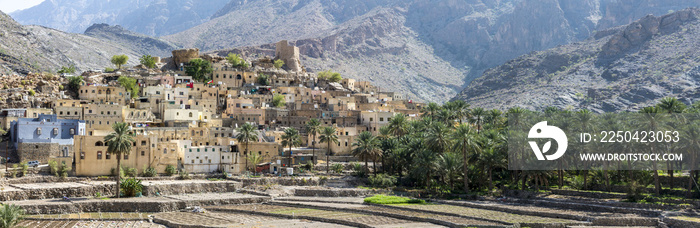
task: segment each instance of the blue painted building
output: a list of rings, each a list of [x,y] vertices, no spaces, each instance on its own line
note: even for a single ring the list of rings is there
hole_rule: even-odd
[[[36,118],[20,118],[16,121],[12,121],[10,128],[10,135],[12,143],[17,153],[16,159],[23,161],[27,161],[38,160],[43,163],[48,162],[49,158],[64,157],[72,157],[71,153],[73,150],[73,135],[85,135],[85,120],[63,119],[58,119],[55,114],[48,115],[46,114],[41,114]]]

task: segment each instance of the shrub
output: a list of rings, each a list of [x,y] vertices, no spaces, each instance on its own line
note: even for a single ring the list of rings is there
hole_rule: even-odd
[[[644,186],[635,180],[634,180],[629,183],[627,191],[627,200],[631,202],[636,202],[644,198],[643,191]]]
[[[107,66],[104,70],[105,73],[110,73],[115,71],[115,69],[108,67]]]
[[[366,175],[366,170],[365,170],[363,165],[359,163],[354,163],[352,164],[353,174],[351,175],[359,177],[365,177]]]
[[[336,163],[332,165],[331,168],[334,172],[338,174],[342,173],[342,172],[344,168],[344,166],[342,164]]]
[[[28,93],[30,96],[35,96],[36,92],[32,89],[30,89],[29,88]]]
[[[58,170],[59,168],[58,163],[54,160],[52,160],[48,162],[48,165],[50,169],[50,174],[55,175],[57,178],[59,175]]]
[[[11,204],[6,204],[1,207],[0,208],[0,217],[1,215],[0,224],[1,222],[0,227],[5,228],[15,227],[20,221],[24,219],[25,214],[25,210],[18,206]]]
[[[63,85],[59,85],[58,89],[59,87],[59,90],[64,90],[64,86]]]
[[[17,176],[18,169],[18,165],[17,164],[13,164],[12,167],[12,171],[11,169],[10,174],[12,178],[16,178]]]
[[[380,194],[381,195],[377,195],[370,197],[364,198],[364,202],[370,204],[423,204],[427,203],[423,200],[419,199],[412,199],[407,197],[395,196],[391,196]]]
[[[20,164],[20,168],[21,176],[26,176],[28,169],[29,168],[27,163],[25,162],[21,162]]]
[[[397,181],[396,177],[384,174],[377,174],[379,175],[369,177],[369,184],[373,187],[383,188],[392,187],[396,185]]]
[[[183,170],[180,170],[179,173],[179,177],[181,180],[185,180],[190,179],[189,173]]]
[[[64,163],[62,163],[58,172],[58,173],[61,178],[65,178],[68,176],[68,172],[72,169],[69,167]]]
[[[127,167],[124,171],[124,177],[136,177],[138,174],[138,169],[134,168]]]
[[[124,196],[129,197],[133,197],[142,192],[143,188],[141,181],[136,179],[132,177],[124,180],[120,183],[121,192]]]
[[[152,167],[147,167],[149,168],[145,168],[143,174],[144,177],[153,177],[157,176],[157,171],[156,169]]]
[[[313,170],[314,166],[314,164],[310,161],[309,161],[302,167],[305,169],[309,170],[309,171]]]
[[[177,173],[177,171],[175,167],[176,166],[171,165],[167,165],[165,169],[166,174],[169,176],[171,176]]]
[[[283,60],[279,59],[274,61],[274,66],[275,68],[280,69],[285,64]]]

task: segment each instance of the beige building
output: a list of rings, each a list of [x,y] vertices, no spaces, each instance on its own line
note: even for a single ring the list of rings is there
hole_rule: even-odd
[[[112,86],[92,85],[82,85],[79,90],[79,98],[96,104],[117,104],[126,105],[128,100],[131,98],[131,94],[121,87]]]

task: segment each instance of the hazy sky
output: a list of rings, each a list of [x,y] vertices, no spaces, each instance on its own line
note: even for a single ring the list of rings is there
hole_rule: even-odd
[[[0,11],[4,12],[5,13],[10,13],[14,11],[29,8],[38,4],[44,1],[45,0],[0,0]]]

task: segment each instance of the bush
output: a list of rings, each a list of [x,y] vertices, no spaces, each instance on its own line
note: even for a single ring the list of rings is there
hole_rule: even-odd
[[[165,169],[166,175],[171,176],[177,173],[177,171],[175,167],[176,166],[171,165],[167,165]]]
[[[64,163],[62,163],[58,172],[58,173],[61,178],[65,178],[68,176],[68,172],[72,169],[69,167]]]
[[[644,198],[643,190],[645,186],[634,180],[629,183],[627,191],[627,201],[632,202],[636,202]]]
[[[189,173],[183,170],[180,170],[179,173],[179,177],[181,180],[185,180],[190,179]]]
[[[21,162],[20,165],[20,169],[21,175],[22,177],[26,176],[28,169],[29,168],[27,163],[25,162]]]
[[[59,168],[58,163],[54,160],[52,160],[48,162],[48,165],[50,169],[50,174],[55,175],[57,178],[59,175],[59,171],[58,173]]]
[[[104,70],[105,73],[110,73],[115,71],[115,69],[108,67],[107,66]]]
[[[26,213],[25,210],[18,206],[11,204],[6,204],[1,207],[0,208],[0,217],[1,215],[0,224],[1,222],[0,227],[7,228],[14,227],[22,220],[23,220]]]
[[[11,169],[10,174],[12,178],[16,178],[17,177],[18,169],[18,164],[13,164],[12,167],[12,171]]]
[[[285,64],[283,60],[279,59],[274,61],[274,66],[275,68],[280,69]]]
[[[124,180],[120,183],[121,194],[122,192],[124,196],[129,197],[133,197],[142,192],[143,188],[141,181],[136,179],[132,177]]]
[[[29,88],[28,93],[30,96],[35,96],[36,92],[32,89],[30,89]]]
[[[136,177],[138,174],[138,169],[134,168],[127,167],[124,171],[124,177]]]
[[[157,176],[157,171],[156,169],[152,167],[147,167],[149,168],[145,168],[143,174],[144,177],[153,177]]]
[[[335,173],[340,174],[341,174],[344,168],[344,166],[342,164],[336,163],[331,166],[331,171],[332,169]]]
[[[64,90],[64,86],[63,85],[59,85],[58,89],[59,87],[59,90]]]
[[[313,170],[314,166],[314,164],[310,161],[309,161],[302,167],[305,169],[310,171]]]
[[[369,177],[369,184],[373,187],[383,188],[392,187],[396,185],[397,181],[396,177],[384,174],[377,174],[379,175]]]
[[[376,195],[371,197],[364,198],[364,202],[370,204],[423,204],[427,203],[423,200],[419,199],[412,199],[407,197],[395,196],[389,196],[381,194],[380,195]]]
[[[351,175],[358,177],[365,177],[366,175],[366,170],[365,170],[363,165],[359,163],[352,163],[353,174]]]

